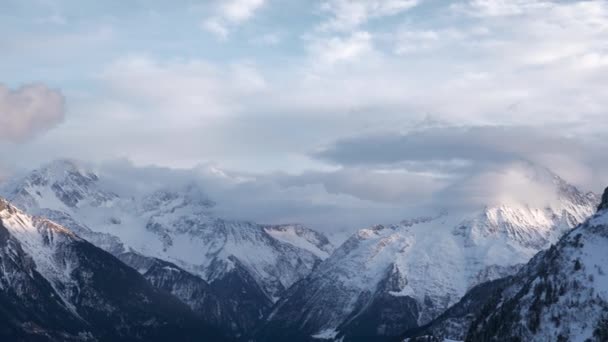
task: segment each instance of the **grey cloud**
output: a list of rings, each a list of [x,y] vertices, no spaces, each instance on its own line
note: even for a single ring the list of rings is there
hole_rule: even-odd
[[[59,91],[51,89],[44,85],[40,84],[25,85],[13,91],[0,83],[0,141],[19,142],[23,142],[45,132],[59,124],[64,120],[65,112],[65,101],[63,96]]]
[[[427,200],[432,193],[442,188],[450,181],[446,178],[402,170],[373,170],[356,168],[326,172],[308,172],[298,175],[291,175],[285,174],[272,176],[278,184],[287,187],[314,185],[321,185],[328,193],[337,195],[341,194],[352,196],[361,200],[385,203],[405,203],[413,201],[421,202]]]
[[[102,180],[116,192],[124,196],[133,196],[166,187],[177,187],[192,183],[199,184],[206,196],[217,204],[214,210],[221,217],[267,223],[290,223],[297,222],[331,234],[340,239],[357,229],[376,224],[394,223],[407,218],[436,214],[443,209],[450,211],[475,209],[486,205],[516,203],[543,206],[555,199],[555,190],[552,186],[552,173],[545,168],[529,162],[513,162],[495,163],[468,169],[467,173],[448,177],[433,174],[403,170],[382,170],[371,168],[346,168],[330,171],[305,172],[300,174],[275,173],[271,174],[258,174],[230,171],[208,164],[192,169],[174,169],[154,166],[146,167],[135,166],[126,159],[90,165],[100,173]]]
[[[539,208],[558,203],[559,199],[553,181],[557,175],[549,169],[534,163],[518,161],[489,165],[484,168],[476,170],[452,183],[448,186],[434,194],[434,205],[446,208],[450,210],[476,208],[498,205],[519,205],[524,204]]]
[[[131,196],[150,191],[160,187],[172,187],[193,183],[199,184],[209,198],[217,204],[214,209],[219,216],[235,219],[249,220],[264,223],[290,223],[297,222],[333,234],[350,233],[355,229],[378,223],[389,223],[398,221],[415,213],[403,204],[406,199],[402,196],[391,201],[376,198],[378,190],[364,184],[352,185],[358,181],[356,176],[350,171],[342,173],[307,173],[300,175],[272,174],[258,175],[227,171],[218,169],[212,165],[202,165],[193,169],[174,169],[159,167],[136,167],[127,160],[114,160],[93,165],[100,174],[102,180],[116,192],[125,196]],[[339,178],[355,178],[340,181]]]
[[[490,168],[506,168],[514,162],[525,161],[546,167],[568,181],[588,191],[596,191],[608,182],[608,167],[604,155],[608,147],[602,133],[580,132],[566,136],[564,132],[572,132],[572,127],[556,126],[539,127],[523,126],[480,126],[466,127],[442,126],[414,130],[405,133],[391,132],[369,135],[359,135],[339,140],[322,148],[311,154],[315,158],[347,168],[368,168],[403,169],[420,173],[429,172],[463,178]]]
[[[569,138],[549,134],[538,129],[523,127],[491,126],[478,126],[476,127],[446,127],[432,128],[405,133],[388,132],[383,134],[356,136],[338,141],[314,153],[313,156],[327,161],[344,165],[373,165],[392,164],[404,162],[421,161],[427,162],[441,160],[467,160],[481,162],[500,162],[525,158],[541,154],[574,154],[581,149],[578,142]]]
[[[103,179],[114,184],[117,192],[130,195],[162,186],[177,186],[181,184],[194,182],[200,185],[207,196],[217,204],[215,208],[216,213],[223,217],[267,223],[282,223],[297,222],[338,236],[372,224],[397,222],[403,219],[435,214],[444,209],[455,211],[477,209],[488,205],[511,204],[526,204],[541,207],[557,200],[551,171],[536,164],[527,162],[509,162],[488,165],[475,169],[464,175],[442,178],[434,175],[403,171],[381,171],[370,169],[345,169],[323,172],[307,172],[300,174],[246,174],[218,169],[209,164],[193,169],[174,169],[154,167],[135,167],[127,161],[105,164],[101,169]]]
[[[7,165],[0,164],[0,182],[2,182],[10,178],[13,173],[13,170],[9,167],[5,166]]]

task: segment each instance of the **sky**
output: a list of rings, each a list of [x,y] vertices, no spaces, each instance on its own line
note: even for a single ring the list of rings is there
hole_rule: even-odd
[[[212,1],[111,0],[103,1],[51,0],[2,0],[0,4],[0,178],[60,157],[124,167],[181,170],[214,176],[210,183],[229,182],[216,195],[246,218],[269,221],[299,220],[318,225],[361,225],[405,217],[413,204],[435,198],[453,185],[497,174],[507,175],[522,162],[545,166],[584,190],[600,192],[608,182],[608,162],[605,157],[608,124],[608,1],[534,0],[232,0]]]

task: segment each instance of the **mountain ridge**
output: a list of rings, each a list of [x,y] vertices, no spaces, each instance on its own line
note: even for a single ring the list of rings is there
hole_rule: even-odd
[[[223,327],[240,337],[252,329],[288,287],[308,274],[319,262],[333,251],[333,245],[324,235],[300,225],[262,225],[250,222],[229,220],[216,217],[213,211],[214,203],[196,182],[168,186],[160,185],[129,196],[121,195],[104,180],[104,175],[71,160],[57,160],[8,183],[1,192],[19,206],[33,213],[47,216],[68,227],[81,236],[116,256],[131,266],[145,273],[129,254],[174,264],[182,271],[201,280],[186,286],[197,286],[197,291],[220,292],[222,299],[210,292],[207,298],[216,298],[205,304],[191,297],[192,289],[167,284],[166,279],[176,279],[169,273],[161,275],[162,268],[156,270],[155,280],[165,279],[162,283],[145,276],[152,283],[169,290],[192,308],[203,311],[209,309],[212,313],[198,312],[203,316],[217,315],[211,321],[220,322],[220,317],[232,317]],[[241,307],[235,305],[233,297],[252,304]],[[217,305],[225,306],[218,311]],[[185,276],[179,279],[193,279]]]
[[[47,219],[27,215],[5,200],[0,198],[0,315],[9,317],[0,324],[0,337],[30,341],[161,341],[171,336],[179,336],[183,341],[226,340],[218,331],[197,319],[189,308],[170,295],[154,288],[138,273],[108,253],[94,246],[67,229]]]
[[[409,220],[393,225],[379,225],[361,230],[352,236],[306,278],[298,283],[277,303],[260,333],[262,339],[271,340],[276,331],[295,340],[318,339],[356,341],[371,337],[391,339],[397,337],[404,331],[428,323],[458,301],[472,288],[487,281],[514,274],[537,253],[558,240],[562,235],[592,214],[597,204],[597,196],[583,193],[542,168],[539,172],[553,189],[555,195],[560,201],[544,208],[537,208],[526,205],[500,205],[462,214],[446,212],[431,217]]]

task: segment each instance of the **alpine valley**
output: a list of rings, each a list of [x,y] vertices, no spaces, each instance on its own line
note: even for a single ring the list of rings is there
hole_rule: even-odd
[[[2,185],[0,208],[0,307],[0,336],[26,341],[60,341],[71,340],[116,341],[186,340],[301,341],[441,341],[445,339],[479,341],[605,340],[608,320],[604,274],[608,198],[579,190],[545,168],[522,162],[516,170],[531,183],[549,190],[551,200],[540,206],[537,201],[491,203],[464,210],[438,208],[435,214],[359,230],[335,248],[324,234],[297,224],[267,225],[218,217],[204,188],[196,182],[158,184],[126,195],[110,182],[118,177],[73,160],[58,160],[8,181]]]

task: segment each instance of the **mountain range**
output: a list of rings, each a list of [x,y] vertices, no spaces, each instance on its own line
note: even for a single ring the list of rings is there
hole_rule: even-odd
[[[437,209],[437,214],[361,229],[336,248],[324,234],[297,224],[269,225],[218,217],[203,187],[194,181],[177,184],[156,184],[127,194],[110,182],[114,175],[100,172],[77,161],[59,160],[5,182],[0,190],[3,199],[0,232],[1,262],[3,266],[1,316],[9,317],[0,336],[22,336],[24,340],[151,340],[179,330],[185,339],[273,341],[280,340],[306,341],[323,340],[356,341],[410,339],[453,339],[478,341],[519,336],[521,341],[602,334],[601,319],[585,327],[546,330],[546,321],[556,315],[569,322],[573,319],[556,308],[555,291],[567,293],[583,288],[590,294],[580,305],[589,307],[589,317],[604,310],[594,287],[583,284],[603,258],[599,249],[589,263],[583,256],[593,252],[574,248],[572,238],[585,247],[599,237],[605,211],[594,214],[600,198],[592,193],[584,193],[543,167],[527,164],[521,166],[525,178],[550,190],[551,200],[545,206],[531,201],[492,203],[468,210]],[[541,311],[526,331],[515,333],[516,321],[505,313],[505,307],[528,320],[532,312]],[[575,281],[565,265],[575,256],[578,263]],[[593,278],[603,279],[598,270]]]
[[[273,309],[262,334],[270,340],[278,332],[296,340],[321,339],[340,339],[344,341],[364,340],[385,338],[389,340],[406,330],[428,323],[457,302],[472,288],[480,284],[514,274],[537,253],[551,246],[565,233],[592,215],[598,202],[596,194],[584,194],[547,170],[526,165],[524,169],[526,177],[550,186],[558,200],[543,208],[533,207],[525,203],[513,203],[506,205],[488,206],[480,210],[455,213],[441,212],[433,217],[423,217],[388,226],[380,225],[359,231],[345,242],[311,274],[291,288]]]
[[[540,252],[514,275],[482,284],[471,290],[456,304],[427,325],[408,331],[402,336],[405,341],[441,341],[448,339],[471,341],[582,341],[600,342],[608,340],[608,277],[605,270],[608,260],[606,249],[608,242],[608,189],[606,189],[596,213],[582,224],[567,233],[555,244],[546,250]]]
[[[183,341],[212,341],[226,338],[218,330],[200,322],[187,306],[172,296],[151,286],[139,273],[108,253],[77,236],[73,232],[46,219],[27,215],[3,199],[0,199],[0,315],[0,336],[3,340],[18,341],[164,341],[178,334]]]
[[[333,251],[333,246],[325,236],[299,225],[265,225],[217,218],[212,214],[213,203],[195,183],[182,184],[173,188],[158,187],[143,193],[122,198],[93,171],[74,161],[57,160],[8,183],[3,192],[12,203],[30,213],[49,218],[110,253],[138,271],[154,285],[167,290],[192,308],[207,322],[217,325],[237,337],[253,329],[287,288],[311,272],[313,268]]]

